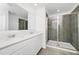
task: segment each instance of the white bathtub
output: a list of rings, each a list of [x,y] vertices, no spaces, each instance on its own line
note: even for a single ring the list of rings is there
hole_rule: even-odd
[[[33,55],[37,54],[39,50],[40,50],[42,46],[41,47],[42,41],[42,33],[34,32],[36,33],[31,32],[27,32],[23,31],[24,32],[19,32],[15,34],[16,33],[11,34],[13,33],[10,33],[7,35],[8,34],[4,35],[4,38],[3,36],[1,37],[0,38],[0,54],[2,55],[6,55],[4,54],[9,55],[13,55],[11,54],[16,55],[21,55],[19,54],[24,55],[24,54],[27,55],[31,55],[29,54]],[[16,35],[14,37],[10,37],[10,35]]]

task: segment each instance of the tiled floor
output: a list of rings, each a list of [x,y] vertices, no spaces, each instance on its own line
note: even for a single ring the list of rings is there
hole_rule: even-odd
[[[38,55],[78,55],[78,53],[67,52],[67,51],[62,50],[54,48],[51,48],[47,47],[46,49],[42,49],[39,53]]]
[[[64,42],[59,42],[51,40],[49,40],[47,44],[49,46],[58,47],[68,49],[73,50],[77,51],[76,50],[70,43]]]

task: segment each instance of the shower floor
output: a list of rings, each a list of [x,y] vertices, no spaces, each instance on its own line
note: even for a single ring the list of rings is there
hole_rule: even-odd
[[[47,46],[58,47],[68,49],[77,51],[76,50],[70,43],[63,42],[59,42],[51,40],[49,40],[47,44]]]

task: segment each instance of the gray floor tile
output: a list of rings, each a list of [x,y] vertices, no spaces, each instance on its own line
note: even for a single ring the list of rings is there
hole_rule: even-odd
[[[39,53],[39,55],[79,55],[76,53],[68,52],[66,51],[54,48],[51,48],[47,47],[46,49],[42,49]]]

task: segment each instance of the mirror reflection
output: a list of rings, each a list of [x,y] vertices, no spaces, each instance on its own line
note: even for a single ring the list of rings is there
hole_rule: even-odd
[[[28,28],[28,12],[27,11],[16,4],[14,3],[8,3],[6,6],[7,9],[1,12],[3,14],[1,18],[2,18],[2,20],[6,20],[6,23],[5,21],[1,22],[6,24],[5,25],[1,24],[0,25],[1,29],[0,27],[0,30],[6,31],[4,30],[27,30]],[[5,13],[4,14],[4,12],[5,12]],[[4,18],[5,16],[5,19]]]

